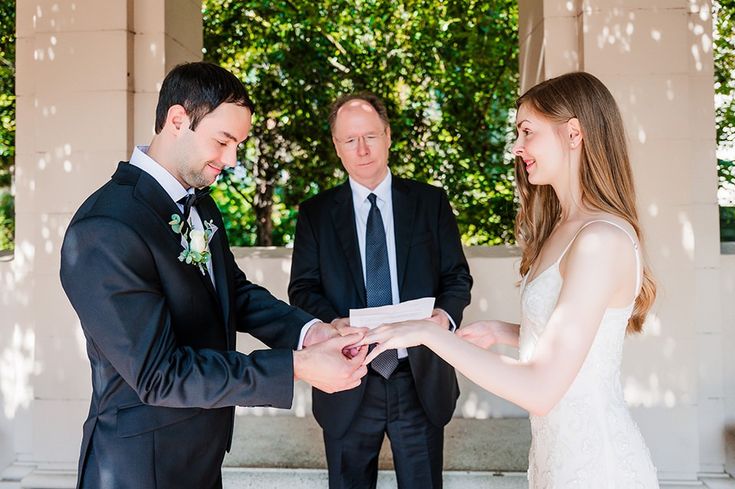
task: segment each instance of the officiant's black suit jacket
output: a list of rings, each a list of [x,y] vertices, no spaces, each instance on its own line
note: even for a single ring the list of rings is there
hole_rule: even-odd
[[[439,188],[410,180],[392,177],[392,196],[399,295],[401,302],[429,296],[436,297],[435,307],[445,310],[459,327],[464,309],[470,302],[471,276],[462,248],[456,223],[446,194]],[[289,294],[290,303],[327,322],[339,317],[348,317],[350,308],[366,308],[366,297],[359,246],[357,239],[353,199],[349,181],[306,201],[300,206],[293,256]],[[438,427],[444,426],[451,418],[459,392],[454,369],[427,348],[421,346],[408,349],[410,366],[420,401],[430,420]],[[365,389],[366,377],[356,389],[328,395],[317,389],[313,389],[313,414],[324,430],[333,437],[340,438],[347,430],[361,402]]]
[[[274,298],[268,291],[249,282],[238,268],[229,249],[224,224],[213,200],[208,197],[196,207],[203,220],[211,220],[218,228],[210,243],[216,286],[195,266],[178,261],[183,244],[167,222],[180,210],[153,177],[124,161],[108,182],[85,201],[72,220],[62,247],[61,276],[63,287],[79,317],[86,338],[92,376],[93,391],[89,414],[84,426],[79,467],[80,483],[84,487],[124,489],[208,489],[219,486],[221,462],[231,442],[235,405],[291,407],[293,390],[293,352],[302,326],[313,317]],[[235,351],[236,331],[248,332],[274,349],[245,355]]]

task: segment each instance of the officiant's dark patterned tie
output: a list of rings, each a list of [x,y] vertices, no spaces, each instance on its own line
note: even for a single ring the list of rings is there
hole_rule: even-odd
[[[381,214],[376,202],[377,196],[372,193],[368,196],[371,206],[368,216],[366,230],[365,262],[366,272],[366,295],[368,308],[392,304],[392,298],[391,281],[385,231]],[[396,349],[391,349],[382,353],[371,362],[372,368],[387,380],[399,364]]]

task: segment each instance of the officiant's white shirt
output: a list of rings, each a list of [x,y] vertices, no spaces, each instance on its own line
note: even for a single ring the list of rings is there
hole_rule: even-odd
[[[353,203],[357,235],[364,281],[366,281],[366,241],[367,221],[371,205],[368,197],[371,193],[376,195],[376,205],[380,211],[385,232],[391,283],[392,305],[401,303],[398,285],[396,252],[394,222],[392,199],[392,175],[389,170],[384,178],[373,191],[360,184],[350,176],[349,181],[352,192]],[[398,358],[407,358],[407,349],[401,348],[396,350]],[[449,320],[452,331],[456,328],[453,320],[446,312],[442,310]]]

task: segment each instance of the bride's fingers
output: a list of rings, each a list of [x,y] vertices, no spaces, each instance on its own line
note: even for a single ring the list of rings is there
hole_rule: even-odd
[[[367,356],[363,362],[363,365],[367,365],[373,360],[381,353],[387,349],[385,344],[378,344]]]
[[[385,339],[384,333],[375,329],[368,333],[358,342],[357,342],[355,346],[364,345],[369,345],[375,343],[379,343]]]
[[[370,340],[368,336],[365,336],[365,337],[355,344],[354,346],[360,346],[360,347],[369,345],[370,344],[375,342],[371,340]]]

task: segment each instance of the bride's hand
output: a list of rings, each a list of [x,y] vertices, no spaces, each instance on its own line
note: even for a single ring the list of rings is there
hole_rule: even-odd
[[[498,343],[500,322],[492,320],[482,320],[466,325],[457,330],[456,335],[477,346],[486,349],[493,345]]]
[[[424,320],[420,321],[408,321],[384,325],[370,330],[357,345],[369,345],[377,342],[376,346],[365,359],[363,363],[365,365],[369,364],[374,358],[384,351],[399,348],[407,348],[425,343],[426,339],[434,330],[441,331],[447,331],[434,322],[429,320]]]

